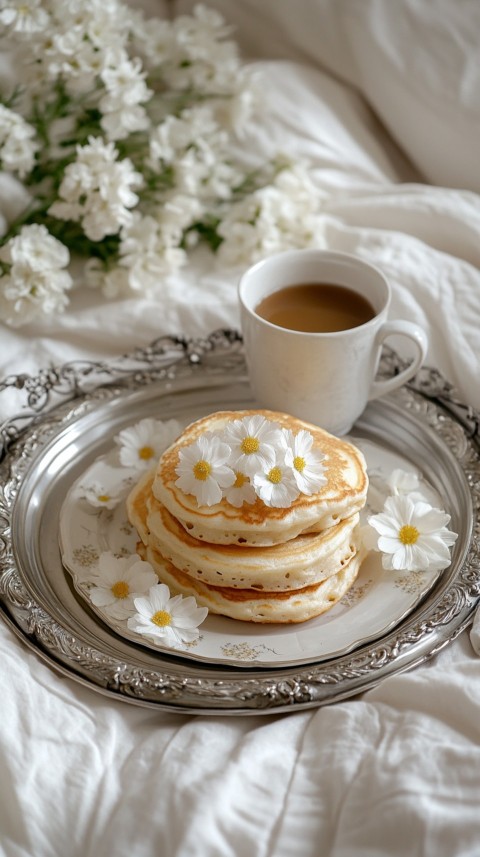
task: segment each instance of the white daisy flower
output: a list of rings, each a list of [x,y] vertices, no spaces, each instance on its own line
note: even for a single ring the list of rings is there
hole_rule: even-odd
[[[120,461],[123,466],[134,468],[138,471],[146,470],[153,466],[163,452],[180,433],[181,429],[180,423],[176,420],[159,421],[152,418],[145,418],[135,425],[123,430],[113,439],[119,447],[119,453]]]
[[[449,549],[454,543],[458,535],[447,529],[450,518],[448,514],[422,501],[415,501],[404,494],[387,498],[383,512],[368,518],[368,524],[377,531],[377,549],[383,553],[382,561],[383,567],[389,570],[406,570],[417,571],[429,569],[440,570],[447,567],[451,560]]]
[[[179,477],[175,484],[186,494],[193,494],[196,498],[199,505],[211,506],[219,502],[222,498],[224,489],[230,488],[236,481],[235,473],[227,464],[230,454],[230,447],[216,436],[205,434],[196,441],[179,452],[179,463],[175,471]]]
[[[105,508],[109,510],[116,508],[120,501],[122,496],[119,490],[109,490],[99,483],[95,482],[88,486],[83,487],[85,499],[88,504],[96,508]]]
[[[291,468],[285,464],[284,459],[282,455],[277,455],[272,466],[267,466],[265,469],[258,472],[253,476],[253,483],[256,493],[265,504],[270,507],[283,508],[288,508],[291,504],[298,496],[300,492]]]
[[[313,436],[307,430],[300,430],[295,436],[291,430],[283,430],[281,434],[282,442],[285,449],[285,464],[292,468],[293,474],[299,490],[306,495],[310,495],[319,491],[322,486],[326,484],[327,480],[324,474],[324,466],[322,462],[325,458],[324,454],[316,450],[312,450]]]
[[[256,492],[248,476],[240,471],[234,471],[235,477],[235,481],[232,486],[225,490],[225,498],[230,504],[238,508],[242,506],[245,503],[253,504],[256,499]]]
[[[134,598],[146,592],[157,583],[158,579],[150,563],[140,560],[137,554],[126,557],[119,558],[110,552],[103,552],[99,558],[98,568],[92,578],[95,584],[89,593],[90,601],[107,615],[116,619],[124,619],[132,615],[134,611]]]
[[[415,502],[421,501],[433,504],[435,501],[435,493],[424,483],[422,483],[417,473],[397,468],[392,471],[387,481],[388,486],[391,492],[394,496],[407,495]]]
[[[252,477],[256,471],[273,467],[275,461],[276,449],[279,445],[281,438],[281,432],[277,423],[269,421],[260,414],[248,416],[240,420],[234,420],[226,425],[224,431],[224,439],[231,449],[230,466]]]
[[[129,629],[137,633],[151,638],[154,642],[163,643],[174,648],[182,644],[195,641],[199,636],[198,626],[203,622],[208,613],[208,609],[204,607],[198,607],[195,598],[191,596],[185,598],[180,595],[171,597],[169,588],[164,584],[158,583],[150,588],[148,596],[135,598],[134,603],[137,612],[133,617],[129,618],[127,624]]]
[[[400,468],[395,468],[388,478],[387,483],[393,495],[406,494],[410,494],[419,489],[419,478],[417,474],[413,472],[406,471]]]

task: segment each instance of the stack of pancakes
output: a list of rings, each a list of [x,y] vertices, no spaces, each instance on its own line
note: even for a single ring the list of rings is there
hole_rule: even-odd
[[[211,612],[242,620],[263,623],[296,623],[306,621],[332,607],[345,593],[355,580],[363,557],[358,536],[359,513],[365,503],[368,485],[365,461],[361,452],[350,443],[291,416],[262,410],[216,413],[195,422],[163,453],[154,471],[145,475],[131,492],[127,500],[128,516],[141,538],[137,552],[154,567],[161,582],[166,583],[173,594],[191,595]],[[223,499],[213,506],[199,506],[194,496],[185,494],[176,486],[179,451],[207,432],[218,432],[229,421],[259,414],[294,433],[304,428],[314,436],[313,447],[323,453],[326,482],[316,494],[300,494],[287,509],[267,506],[260,499],[237,508]]]

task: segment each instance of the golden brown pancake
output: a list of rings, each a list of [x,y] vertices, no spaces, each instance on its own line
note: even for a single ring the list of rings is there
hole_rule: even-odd
[[[156,498],[150,493],[154,474],[145,475],[130,493],[127,502],[128,515],[145,545],[153,548],[159,552],[178,569],[207,584],[242,589],[273,591],[286,591],[321,582],[339,571],[355,555],[357,548],[357,529],[359,517],[357,513],[319,534],[301,535],[285,543],[266,547],[254,547],[246,548],[233,545],[216,545],[198,540],[191,536]]]
[[[192,595],[212,612],[239,620],[263,623],[300,623],[319,615],[332,607],[348,590],[356,578],[364,553],[358,546],[358,513],[365,503],[368,484],[366,466],[362,453],[353,445],[301,420],[282,414],[263,410],[215,413],[190,425],[162,456],[153,472],[145,474],[130,493],[127,502],[128,516],[142,538],[137,551],[151,563],[161,581],[167,584],[173,594]],[[300,494],[288,508],[270,507],[257,497],[254,503],[236,507],[223,500],[212,506],[199,506],[195,497],[182,492],[176,484],[180,451],[208,432],[220,432],[228,422],[259,414],[295,434],[303,428],[313,436],[313,448],[322,453],[326,482],[316,494]]]
[[[198,605],[207,607],[209,612],[223,615],[238,620],[259,623],[271,623],[294,624],[303,622],[315,617],[332,608],[344,595],[356,579],[363,556],[359,552],[336,574],[322,582],[287,592],[261,592],[250,590],[211,586],[193,578],[176,568],[151,547],[145,547],[142,541],[138,547],[139,554],[151,564],[158,576],[159,580],[167,585],[172,593],[195,597]]]
[[[267,546],[285,542],[303,533],[319,533],[358,512],[365,504],[368,482],[365,460],[360,450],[346,440],[335,437],[321,429],[289,415],[263,410],[217,412],[197,421],[186,428],[179,439],[163,453],[158,463],[153,483],[153,494],[195,539],[212,543],[249,546]],[[309,431],[314,439],[313,448],[324,454],[326,484],[316,493],[309,496],[301,493],[288,508],[275,508],[267,506],[258,497],[253,504],[245,504],[239,508],[233,506],[224,499],[212,506],[199,506],[195,497],[184,493],[176,485],[180,450],[197,440],[203,433],[220,431],[227,422],[259,414],[296,434],[301,428]]]

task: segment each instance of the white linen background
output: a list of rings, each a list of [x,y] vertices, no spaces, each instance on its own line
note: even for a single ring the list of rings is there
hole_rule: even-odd
[[[0,854],[4,857],[136,855],[170,857],[332,855],[343,857],[382,855],[477,855],[480,838],[480,665],[466,632],[429,663],[406,674],[394,676],[358,698],[316,710],[283,715],[237,717],[176,715],[142,708],[109,699],[52,671],[2,623],[0,629],[2,699],[0,725]],[[216,0],[263,76],[264,121],[246,130],[241,150],[261,159],[278,149],[309,158],[320,190],[329,194],[325,202],[325,245],[353,252],[381,267],[393,285],[392,318],[405,317],[424,325],[430,337],[428,363],[438,367],[457,388],[462,399],[480,408],[480,207],[478,170],[472,169],[471,147],[479,142],[479,66],[472,31],[480,35],[479,7],[466,0],[457,3],[304,0],[267,2]],[[41,367],[79,358],[110,358],[167,332],[203,336],[217,327],[238,326],[236,284],[240,271],[222,271],[204,252],[188,268],[163,284],[156,298],[110,302],[89,291],[75,291],[69,311],[60,319],[0,333],[0,373],[35,372]],[[0,395],[0,420],[12,413],[17,404],[14,395]],[[3,184],[0,193],[3,214],[8,217],[16,195]],[[421,71],[400,96],[412,55]],[[439,109],[432,86],[452,96]],[[379,113],[383,124],[372,117],[361,92]],[[430,108],[423,122],[418,104],[423,102]],[[183,11],[194,5],[182,1],[175,8]],[[441,120],[442,138],[430,114]]]

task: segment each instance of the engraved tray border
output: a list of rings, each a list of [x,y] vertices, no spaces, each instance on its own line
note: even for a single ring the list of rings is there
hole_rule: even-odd
[[[119,659],[113,644],[95,648],[62,626],[62,615],[54,615],[28,591],[17,564],[12,524],[17,495],[35,462],[54,435],[97,406],[158,380],[167,385],[200,374],[208,380],[229,372],[236,378],[246,377],[241,338],[235,330],[219,330],[200,340],[167,335],[110,363],[78,361],[43,370],[37,376],[13,375],[0,382],[0,390],[17,389],[26,400],[26,406],[0,426],[0,608],[2,617],[16,634],[54,669],[110,697],[139,705],[183,713],[224,714],[284,713],[331,703],[360,693],[389,676],[422,663],[458,636],[471,623],[480,595],[480,414],[460,401],[452,387],[437,370],[425,367],[414,380],[388,398],[431,428],[454,456],[465,476],[472,504],[471,538],[463,562],[453,580],[434,593],[391,633],[349,654],[312,665],[270,669],[210,667],[158,653],[153,668],[146,668],[133,658]],[[379,372],[386,377],[400,371],[404,364],[395,352],[385,348]]]

